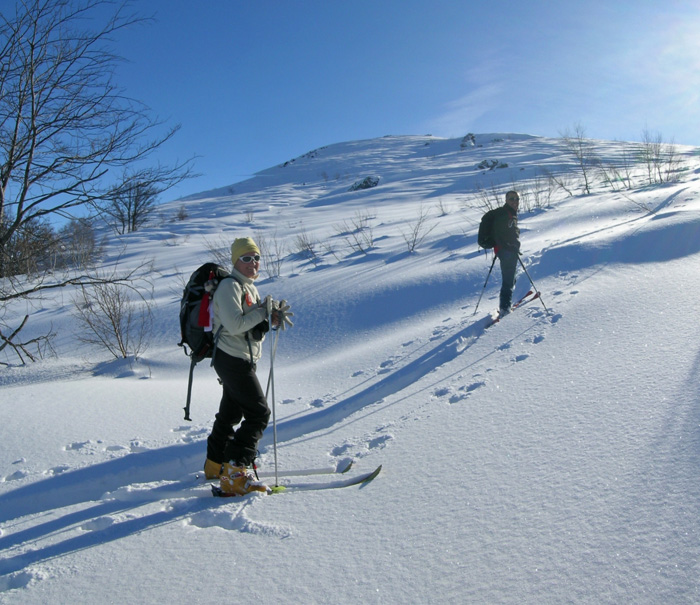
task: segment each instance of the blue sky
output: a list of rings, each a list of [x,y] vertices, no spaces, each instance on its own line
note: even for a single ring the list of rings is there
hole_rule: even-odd
[[[512,132],[554,136],[581,123],[589,137],[638,141],[645,128],[679,144],[700,145],[699,98],[700,88],[700,8],[696,2],[643,0],[529,1],[472,2],[465,0],[210,0],[149,0],[132,5],[141,15],[154,15],[154,20],[119,34],[113,49],[128,60],[118,68],[117,81],[130,96],[146,103],[157,116],[183,127],[157,158],[165,163],[198,155],[195,168],[202,176],[179,187],[168,199],[238,182],[250,175],[328,144],[387,135],[426,134],[458,138],[467,133]]]

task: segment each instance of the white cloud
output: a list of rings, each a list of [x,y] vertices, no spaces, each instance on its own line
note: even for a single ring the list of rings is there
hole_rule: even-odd
[[[484,66],[470,70],[466,78],[469,91],[459,98],[446,103],[439,115],[427,121],[427,131],[438,136],[453,137],[460,136],[470,130],[476,121],[497,106],[499,98],[504,92],[505,88],[501,82],[492,75],[499,70],[491,63],[488,67]]]

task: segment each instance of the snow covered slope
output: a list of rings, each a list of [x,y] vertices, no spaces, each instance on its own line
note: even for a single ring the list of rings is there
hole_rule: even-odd
[[[634,190],[612,189],[598,179],[590,197],[550,191],[547,173],[577,186],[575,167],[559,141],[524,135],[483,134],[472,145],[425,136],[390,137],[332,145],[260,173],[248,181],[163,205],[159,222],[110,244],[105,262],[132,264],[153,259],[156,303],[150,346],[138,360],[115,360],[76,341],[69,291],[32,308],[31,331],[56,330],[58,359],[0,369],[2,433],[0,452],[0,603],[92,602],[139,603],[217,603],[233,597],[295,603],[691,603],[700,600],[697,562],[700,555],[700,326],[696,312],[700,289],[700,163],[695,149],[681,147],[684,169],[680,182],[645,187],[640,166]],[[274,366],[279,469],[337,466],[353,459],[353,474],[384,466],[379,478],[361,488],[217,500],[191,478],[204,462],[205,440],[218,405],[220,387],[206,363],[196,367],[191,424],[183,420],[188,361],[178,346],[177,308],[184,281],[195,268],[243,234],[265,242],[267,262],[279,256],[281,274],[258,279],[260,292],[291,301],[296,326],[281,334]],[[477,314],[473,314],[491,261],[475,244],[483,197],[512,188],[527,194],[532,211],[520,214],[524,264],[543,296],[489,329],[484,328],[497,300],[499,274],[494,269]],[[261,467],[273,470],[272,428],[261,442]],[[623,144],[601,141],[595,146],[606,163],[621,155]],[[379,178],[378,187],[351,192],[351,186],[368,176]],[[258,374],[266,381],[269,369],[269,338]],[[520,271],[516,298],[532,286]],[[425,238],[409,252],[416,231]]]

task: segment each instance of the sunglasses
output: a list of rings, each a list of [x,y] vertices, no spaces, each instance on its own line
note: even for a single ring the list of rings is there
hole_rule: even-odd
[[[257,255],[247,255],[239,257],[239,261],[240,260],[244,263],[250,263],[254,261],[259,262],[261,258],[260,255],[255,254]]]

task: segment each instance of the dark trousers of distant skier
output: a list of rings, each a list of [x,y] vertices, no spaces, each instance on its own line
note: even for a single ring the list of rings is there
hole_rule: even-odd
[[[223,394],[211,433],[207,441],[207,458],[216,462],[233,462],[248,466],[252,465],[257,453],[257,444],[268,424],[271,413],[255,371],[255,365],[249,361],[229,355],[218,348],[214,360],[214,367],[223,387]],[[240,427],[234,431],[234,427],[243,419]]]
[[[511,250],[506,249],[499,250],[497,256],[499,260],[502,278],[502,284],[500,292],[500,309],[510,309],[511,306],[513,293],[516,282],[516,274],[518,258],[518,252]]]

